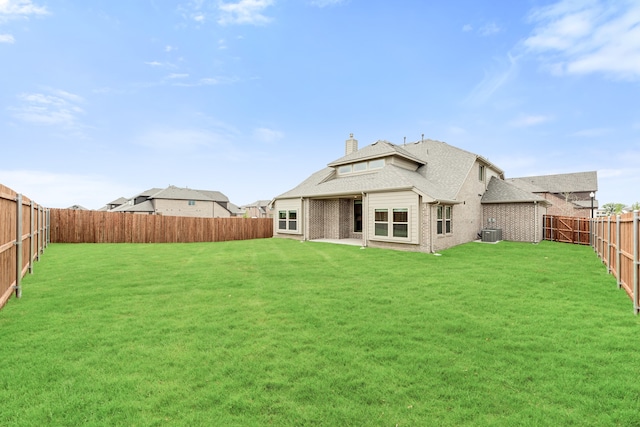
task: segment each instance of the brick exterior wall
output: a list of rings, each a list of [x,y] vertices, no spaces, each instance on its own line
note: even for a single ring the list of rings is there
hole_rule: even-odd
[[[588,193],[585,199],[583,194],[568,194],[569,201],[565,196],[560,194],[545,193],[541,195],[553,205],[548,208],[548,215],[590,218],[591,214],[590,208],[578,208],[572,202],[572,200],[590,200]]]
[[[484,223],[489,224],[486,228],[497,228],[502,229],[502,240],[525,242],[539,242],[542,238],[542,217],[548,212],[545,207],[531,203],[514,203],[512,204],[487,204],[483,205],[483,211]],[[495,219],[495,222],[488,223],[490,218]]]

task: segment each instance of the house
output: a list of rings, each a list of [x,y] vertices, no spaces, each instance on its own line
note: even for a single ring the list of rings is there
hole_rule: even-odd
[[[508,179],[509,182],[524,190],[541,196],[552,204],[548,211],[548,215],[579,217],[588,218],[595,215],[598,208],[598,203],[594,196],[598,189],[597,171],[525,177]]]
[[[504,183],[504,171],[482,156],[452,146],[440,141],[426,140],[400,145],[381,140],[360,149],[352,134],[345,144],[345,155],[312,175],[296,187],[276,197],[272,202],[274,210],[274,236],[306,240],[329,239],[353,239],[364,246],[433,252],[477,239],[480,232],[488,226],[498,227],[500,217],[493,210],[504,211],[507,206],[517,209],[528,209],[537,212],[536,221],[544,214],[548,203],[532,194],[509,201],[518,190],[512,184]],[[492,185],[496,194],[483,200],[492,181],[505,185]],[[530,235],[531,242],[539,240],[537,236]],[[506,229],[506,236],[517,236]],[[485,208],[493,217],[485,216]]]
[[[270,200],[259,200],[254,203],[242,206],[241,208],[246,216],[252,218],[273,218],[273,211],[270,205]]]
[[[209,218],[218,217],[224,218],[234,216],[239,212],[239,208],[229,202],[228,197],[218,191],[200,190],[170,186],[166,188],[153,188],[143,192],[109,210],[111,212],[124,212],[138,214],[152,214],[170,216],[207,217]],[[119,199],[111,203],[116,204],[123,200]]]
[[[487,231],[499,231],[500,239],[536,243],[542,239],[543,216],[566,199],[559,199],[559,195],[571,194],[571,203],[577,211],[591,204],[591,193],[597,191],[597,176],[594,172],[505,180],[504,171],[483,157],[439,141],[426,140],[400,145],[381,140],[360,149],[352,134],[345,144],[345,155],[315,173],[294,188],[274,198],[271,203],[274,211],[274,237],[356,243],[365,246],[427,252],[434,252],[456,245],[476,240]]]

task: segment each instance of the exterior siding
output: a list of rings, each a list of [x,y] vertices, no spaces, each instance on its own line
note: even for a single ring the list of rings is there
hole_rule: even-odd
[[[502,236],[503,240],[538,243],[542,237],[542,217],[547,213],[547,209],[543,206],[539,204],[529,203],[515,203],[511,204],[485,204],[483,207],[483,215],[486,221],[491,218],[496,220],[492,222],[490,227],[502,229]]]
[[[400,243],[405,244],[420,244],[420,220],[419,197],[417,194],[411,191],[400,191],[398,192],[368,194],[367,212],[366,216],[367,237],[369,241]],[[408,208],[409,212],[409,222],[408,226],[409,234],[409,239],[404,239],[388,237],[375,236],[375,224],[374,220],[375,216],[375,209],[385,209],[401,208]],[[393,215],[390,210],[389,215]]]
[[[295,198],[297,199],[283,199],[275,201],[274,214],[274,236],[303,236],[305,225],[305,219],[307,216],[303,210],[303,204],[301,199]],[[284,231],[278,229],[278,210],[297,210],[297,230],[293,231],[288,230]]]
[[[195,201],[195,205],[189,205],[187,200],[158,199],[154,199],[153,203],[157,214],[168,216],[202,217],[214,217],[214,202],[210,201]]]

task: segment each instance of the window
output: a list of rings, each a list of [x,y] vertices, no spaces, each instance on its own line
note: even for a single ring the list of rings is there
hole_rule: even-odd
[[[393,208],[391,211],[391,218],[389,215],[389,209],[375,209],[374,228],[374,233],[376,236],[400,238],[409,238],[409,212],[408,208]],[[391,227],[391,234],[389,234],[389,230]]]
[[[452,206],[437,205],[437,234],[441,235],[446,234],[452,233]]]
[[[194,206],[196,204],[195,200],[189,200],[188,203],[189,206]]]
[[[354,217],[354,232],[362,232],[362,200],[354,200],[354,207],[353,205],[354,213],[353,211]]]
[[[339,166],[337,170],[339,175],[342,175],[354,173],[366,172],[369,170],[373,170],[382,168],[385,164],[385,159],[377,159],[375,160],[367,161],[351,164]]]
[[[297,230],[297,211],[295,210],[292,210],[288,211],[289,218],[288,227],[289,230]]]
[[[405,209],[393,209],[393,237],[400,237],[404,238],[408,237],[408,209],[404,208]]]
[[[297,210],[279,210],[278,213],[278,230],[286,230],[293,231],[297,230]]]
[[[367,162],[361,162],[353,165],[353,172],[359,172],[366,171],[367,169]]]
[[[374,234],[377,236],[388,236],[388,209],[375,209],[374,222]]]
[[[352,172],[352,165],[343,165],[338,168],[338,173],[341,174],[347,174]]]
[[[485,166],[483,165],[479,165],[479,181],[485,182]]]
[[[369,169],[378,169],[384,167],[385,163],[385,160],[383,159],[377,159],[379,160],[375,160],[369,161]]]

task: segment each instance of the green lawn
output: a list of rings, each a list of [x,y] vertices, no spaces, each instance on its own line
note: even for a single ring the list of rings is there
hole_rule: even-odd
[[[640,426],[640,319],[634,315],[631,302],[589,247],[547,242],[538,245],[504,242],[497,244],[470,243],[441,252],[441,256],[278,239],[196,244],[51,245],[23,283],[23,299],[11,299],[0,313],[0,426],[155,426],[519,426]]]

